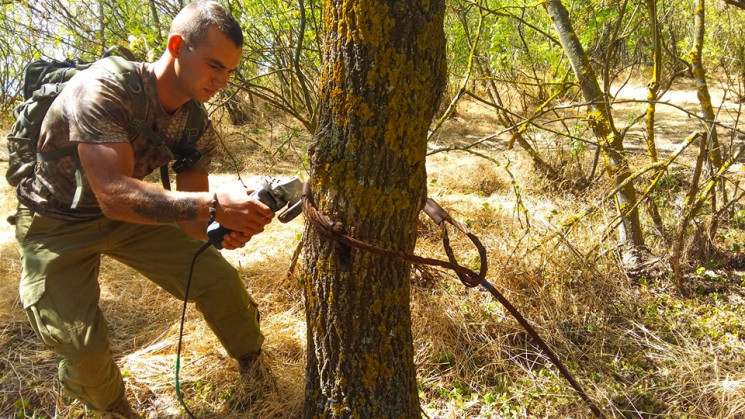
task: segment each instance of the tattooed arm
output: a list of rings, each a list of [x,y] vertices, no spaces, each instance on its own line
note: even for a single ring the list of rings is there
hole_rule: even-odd
[[[182,191],[209,191],[209,181],[208,174],[203,172],[190,170],[177,174],[176,179],[177,190]],[[250,240],[252,234],[242,233],[237,231],[234,231],[224,236],[222,246],[225,249],[229,250],[242,247]],[[188,221],[179,223],[182,229],[189,235],[196,238],[203,239],[207,238],[206,234],[207,222],[201,221]]]
[[[209,179],[207,174],[190,170],[176,175],[176,188],[179,191],[194,192],[209,192]],[[184,232],[193,237],[201,239],[206,239],[206,229],[209,222],[198,220],[193,221],[188,221],[180,222],[179,224]]]
[[[209,209],[213,194],[207,192],[167,191],[149,183],[132,178],[134,163],[133,149],[129,143],[81,143],[77,146],[80,162],[102,210],[107,217],[124,221],[149,224],[167,224],[199,221],[204,222],[209,221]],[[246,191],[231,191],[218,194],[217,220],[227,228],[243,233],[249,237],[262,231],[264,226],[270,222],[274,214],[268,207],[253,199],[249,199]],[[188,189],[207,189],[206,174],[202,180],[194,180]],[[234,247],[239,241],[233,241],[230,247]]]

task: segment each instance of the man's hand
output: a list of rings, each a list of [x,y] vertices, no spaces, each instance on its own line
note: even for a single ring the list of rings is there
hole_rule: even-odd
[[[250,240],[254,235],[235,231],[231,231],[231,232],[223,236],[222,244],[222,248],[226,250],[232,250],[244,247]]]
[[[218,203],[215,219],[224,227],[233,231],[224,236],[222,246],[226,249],[233,249],[242,247],[256,234],[263,232],[265,226],[271,222],[275,213],[267,206],[256,199],[248,196],[253,192],[249,190],[241,190],[218,193]]]

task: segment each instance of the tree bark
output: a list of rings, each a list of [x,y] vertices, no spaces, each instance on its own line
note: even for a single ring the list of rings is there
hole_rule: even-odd
[[[99,26],[98,35],[100,47],[100,52],[99,56],[102,56],[106,50],[107,46],[106,37],[106,30],[105,7],[105,1],[99,0],[98,5],[98,10]]]
[[[425,156],[427,131],[446,80],[444,19],[444,0],[386,2],[378,0],[330,0],[324,4],[324,57],[318,131],[309,150],[311,166],[311,192],[316,208],[337,222],[336,227],[355,238],[382,247],[411,253],[415,247],[417,218],[426,198]],[[306,228],[304,282],[306,287],[307,351],[305,417],[419,417],[420,411],[413,354],[410,306],[410,265],[348,247],[324,236],[310,225]]]
[[[150,0],[148,1],[156,35],[156,39],[158,43],[158,45],[162,45],[163,43],[162,25],[161,24],[158,9],[155,0]]]
[[[706,125],[709,139],[708,144],[709,151],[708,162],[712,177],[723,168],[724,158],[715,123],[716,117],[707,85],[703,63],[703,45],[705,41],[705,13],[706,5],[704,0],[696,0],[694,12],[694,46],[691,52],[692,62],[692,71],[697,88],[697,94],[702,110],[703,116],[706,120]],[[717,216],[712,216],[709,223],[707,234],[709,240],[713,237],[718,227],[718,220]],[[719,179],[716,184],[721,194],[722,205],[726,205],[728,198],[724,179]],[[711,196],[711,214],[718,214],[718,207],[717,188],[715,187]]]
[[[694,6],[694,44],[691,54],[692,71],[696,85],[698,97],[707,129],[708,139],[708,163],[710,168],[709,172],[713,175],[721,168],[723,160],[722,153],[716,127],[714,123],[716,116],[713,108],[703,65],[703,45],[705,41],[705,0],[696,0]],[[711,196],[711,213],[716,215],[718,204],[716,187]],[[718,185],[721,192],[722,202],[727,202],[725,185],[722,179]],[[717,219],[713,217],[710,224],[709,237],[713,236],[717,226]]]
[[[716,118],[711,101],[711,97],[708,90],[702,58],[703,50],[703,45],[705,41],[705,0],[696,0],[694,14],[694,45],[691,51],[692,71],[696,85],[698,98],[701,106],[703,116],[707,127],[709,143],[709,151],[711,154],[709,161],[715,171],[721,167],[722,161],[722,156],[717,133],[716,127],[713,122]]]
[[[659,86],[662,64],[662,51],[657,14],[656,0],[645,0],[649,16],[650,28],[652,32],[653,42],[653,66],[651,78],[648,87],[649,91],[648,96],[649,104],[648,102],[646,116],[647,150],[652,162],[656,162],[658,159],[655,136],[655,124],[656,102],[658,99]]]
[[[653,66],[651,78],[647,88],[649,89],[648,98],[649,102],[647,106],[646,116],[647,150],[652,163],[659,161],[656,147],[655,128],[656,100],[658,100],[662,63],[662,49],[657,10],[656,0],[645,0],[646,7],[648,12],[653,44]],[[665,233],[664,224],[658,208],[654,200],[650,196],[647,200],[650,216],[655,227],[663,239],[667,240]],[[661,174],[662,169],[653,176],[654,179]]]
[[[739,8],[745,10],[745,1],[741,0],[724,0],[725,4],[731,5]]]
[[[624,153],[622,139],[616,129],[604,94],[600,88],[595,73],[583,48],[573,30],[567,9],[563,5],[560,0],[544,0],[542,3],[553,23],[561,44],[569,59],[582,91],[585,100],[590,103],[588,111],[588,121],[594,132],[600,144],[605,157],[606,169],[616,186],[621,185],[631,175]],[[638,250],[644,246],[644,240],[637,205],[636,193],[633,183],[628,184],[620,188],[616,196],[617,208],[622,221],[619,225],[619,238],[622,244],[627,245],[634,250]]]

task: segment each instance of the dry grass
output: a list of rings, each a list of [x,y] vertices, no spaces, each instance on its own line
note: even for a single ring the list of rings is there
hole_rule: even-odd
[[[538,177],[520,152],[481,149],[498,163],[464,153],[435,154],[428,159],[429,193],[456,218],[467,224],[488,248],[490,280],[521,311],[566,364],[594,400],[611,417],[639,417],[735,418],[745,416],[745,374],[741,366],[745,351],[745,304],[739,270],[700,272],[690,278],[700,284],[701,291],[684,295],[664,277],[632,280],[618,271],[612,236],[604,237],[605,227],[615,214],[604,207],[563,237],[554,235],[561,221],[601,198],[600,191],[566,192]],[[502,417],[590,417],[589,410],[513,318],[485,290],[464,288],[451,273],[417,266],[413,270],[412,314],[422,410],[431,418]],[[239,270],[249,290],[260,304],[269,379],[241,381],[235,361],[229,358],[193,308],[187,313],[181,374],[183,397],[198,417],[257,418],[302,417],[304,393],[305,320],[302,285],[286,276],[289,262],[304,227],[301,218],[286,225],[274,224],[242,250],[224,253]],[[184,417],[175,396],[173,376],[181,303],[122,265],[105,258],[101,276],[102,307],[112,330],[112,341],[116,359],[126,377],[128,395],[146,418]],[[54,354],[44,349],[28,325],[17,297],[18,255],[10,226],[0,225],[0,417],[86,417],[90,414],[81,404],[64,396],[58,387]],[[243,178],[256,174],[293,175],[303,163],[300,142],[281,155],[273,153],[283,134],[282,130],[259,133],[232,132],[224,137],[236,154]],[[437,229],[422,217],[417,254],[444,257]],[[468,123],[457,121],[446,124],[438,141],[463,141],[484,134],[467,132]],[[224,155],[216,160],[223,173],[214,179],[213,187],[238,185],[230,160]],[[465,264],[477,264],[477,253],[464,239],[453,237],[458,258]],[[15,203],[11,190],[3,183],[0,210],[9,213]],[[484,118],[483,113],[464,108],[458,118]],[[587,167],[592,156],[589,150],[582,163]],[[735,228],[729,240],[741,240]]]

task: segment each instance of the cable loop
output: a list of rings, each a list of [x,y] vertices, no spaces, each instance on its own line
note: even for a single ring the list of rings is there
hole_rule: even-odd
[[[308,182],[306,182],[302,197],[302,207],[303,213],[307,220],[323,234],[332,239],[352,247],[358,248],[378,255],[416,264],[431,265],[453,270],[458,276],[461,282],[468,287],[477,287],[485,277],[487,272],[487,264],[486,251],[481,243],[466,227],[454,220],[433,200],[429,197],[427,205],[433,205],[440,210],[439,214],[445,213],[438,224],[441,225],[443,242],[449,261],[423,257],[399,251],[387,249],[372,245],[354,238],[341,232],[334,222],[324,215],[317,211],[313,204],[309,189]],[[481,261],[480,270],[478,275],[472,270],[459,264],[450,246],[446,226],[442,221],[446,221],[466,235],[477,248]]]
[[[301,199],[303,213],[307,220],[322,234],[341,243],[379,255],[417,264],[431,265],[453,270],[461,282],[467,287],[472,288],[480,285],[489,292],[501,303],[536,342],[563,376],[589,406],[596,417],[605,418],[604,414],[595,404],[554,352],[530,324],[510,302],[485,279],[487,271],[487,263],[486,250],[478,238],[470,232],[468,228],[454,219],[438,204],[431,198],[427,199],[423,211],[437,224],[441,227],[441,233],[445,250],[449,261],[423,257],[398,251],[381,248],[361,241],[345,234],[335,224],[331,219],[317,211],[313,204],[309,182],[305,182]],[[480,268],[478,274],[472,270],[459,264],[450,245],[446,222],[450,224],[462,233],[467,236],[478,250],[480,259]]]

